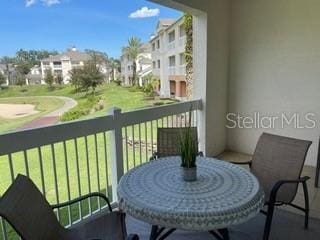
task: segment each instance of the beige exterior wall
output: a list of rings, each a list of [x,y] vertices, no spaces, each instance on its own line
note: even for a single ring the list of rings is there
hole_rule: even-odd
[[[171,90],[170,89],[170,82],[175,79],[169,76],[178,76],[185,77],[185,64],[181,64],[180,59],[180,54],[184,53],[185,51],[186,36],[184,35],[180,37],[180,27],[184,22],[183,17],[176,21],[176,22],[166,29],[162,31],[155,37],[150,41],[151,47],[154,43],[156,47],[153,51],[152,47],[151,50],[152,60],[155,64],[155,69],[153,66],[153,75],[160,77],[160,95],[163,97],[170,97]],[[169,67],[169,56],[175,56],[175,67]],[[174,30],[175,36],[175,40],[169,43],[169,33],[173,32]],[[160,49],[157,48],[157,41],[160,41]],[[176,92],[180,92],[182,90],[178,88]],[[160,69],[158,66],[158,61],[160,61]],[[177,96],[178,98],[182,96]]]
[[[227,112],[227,93],[229,45],[229,32],[230,4],[228,0],[191,0],[187,1],[181,0],[151,0],[183,11],[192,13],[194,16],[194,67],[194,92],[193,97],[196,99],[202,98],[203,102],[203,110],[199,118],[199,126],[200,150],[209,156],[216,156],[225,150],[226,144],[226,138],[227,132],[225,127],[226,121],[225,117]]]
[[[255,145],[260,134],[264,131],[299,138],[312,140],[313,144],[307,157],[307,164],[312,165],[316,164],[317,145],[320,134],[320,55],[320,33],[319,29],[320,17],[320,1],[314,0],[263,0],[244,0],[240,1],[233,1],[232,11],[229,93],[229,112],[238,112],[245,115],[252,115],[253,112],[258,111],[263,115],[278,115],[282,112],[289,113],[299,113],[302,117],[305,113],[314,112],[319,125],[314,129],[296,129],[292,126],[282,128],[278,125],[276,129],[234,129],[228,130],[228,148],[247,153],[253,153]]]
[[[195,33],[196,42],[202,44],[200,48],[195,44],[195,67],[196,74],[194,87],[195,97],[201,97],[204,101],[204,109],[201,122],[202,126],[200,132],[205,140],[203,148],[208,155],[214,155],[226,149],[252,154],[259,136],[264,131],[299,138],[312,140],[313,142],[307,157],[307,165],[315,165],[320,131],[320,103],[319,99],[320,85],[320,34],[319,30],[320,14],[319,16],[320,2],[316,0],[240,0],[221,1],[191,0],[187,2],[182,0],[155,0],[160,3],[179,9],[189,10],[196,16],[195,21],[196,26],[203,27],[207,24],[207,37],[199,28]],[[276,124],[276,129],[225,129],[227,112],[233,112],[251,116],[255,112],[259,112],[263,115],[273,115],[298,113],[300,116],[310,112],[315,114],[317,125],[315,129],[297,129],[292,126],[286,126],[283,130]],[[207,12],[207,23],[201,12],[196,12],[193,8]],[[206,74],[200,71],[206,64]],[[206,45],[206,54],[202,51]],[[190,8],[186,7],[186,3]]]

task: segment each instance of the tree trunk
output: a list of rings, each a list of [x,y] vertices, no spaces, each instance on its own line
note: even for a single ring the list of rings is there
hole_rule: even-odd
[[[135,87],[136,83],[136,63],[137,62],[133,61],[133,68],[132,81],[132,85],[134,85]]]

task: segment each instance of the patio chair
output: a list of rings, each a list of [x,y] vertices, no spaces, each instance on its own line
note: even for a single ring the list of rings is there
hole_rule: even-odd
[[[307,182],[310,178],[306,176],[305,177],[301,177],[302,170],[308,150],[312,142],[303,140],[263,133],[259,139],[253,156],[252,161],[239,164],[249,164],[252,172],[258,179],[264,190],[266,198],[265,205],[268,207],[266,211],[260,211],[267,216],[266,217],[265,227],[264,231],[263,240],[268,240],[270,232],[273,214],[275,206],[285,205],[289,205],[305,213],[305,221],[304,226],[306,230],[308,228],[309,208],[309,202],[307,186]],[[301,182],[304,191],[305,205],[303,208],[292,203],[296,195],[298,186]]]
[[[131,235],[127,237],[125,222],[125,214],[117,211],[113,212],[109,201],[107,197],[100,193],[92,193],[78,198],[68,202],[51,206],[41,193],[33,182],[27,177],[19,174],[13,183],[0,199],[0,214],[14,229],[18,233],[22,239],[27,240],[87,240],[91,239],[110,240],[123,240],[128,239],[135,240],[139,239],[137,235]],[[99,197],[107,202],[107,209],[99,214],[95,214],[69,228],[64,228],[58,221],[52,209],[65,207],[91,197]]]
[[[187,128],[188,127],[183,127],[181,128],[158,128],[157,131],[157,150],[150,159],[150,160],[154,160],[159,158],[161,157],[172,156],[176,156],[180,155],[180,150],[179,145],[180,137],[184,130],[185,132]],[[197,142],[198,140],[197,127],[191,127],[192,135]],[[199,152],[199,156],[203,156],[202,152]]]

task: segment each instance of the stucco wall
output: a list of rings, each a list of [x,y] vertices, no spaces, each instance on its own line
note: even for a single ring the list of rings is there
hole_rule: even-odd
[[[195,16],[194,21],[194,82],[194,98],[201,98],[203,101],[203,111],[200,117],[200,130],[199,135],[200,139],[205,139],[205,141],[200,141],[200,149],[205,152],[207,156],[216,156],[225,150],[227,132],[225,126],[225,116],[227,112],[227,96],[229,43],[230,0],[191,0],[187,1],[183,0],[150,0],[152,1],[191,13]]]
[[[260,134],[264,131],[310,140],[314,142],[307,157],[307,164],[312,165],[316,164],[317,145],[320,134],[320,50],[320,1],[316,0],[234,0],[231,7],[230,63],[229,74],[228,109],[231,112],[239,112],[243,115],[251,115],[257,110],[263,115],[280,115],[283,111],[287,114],[297,113],[301,116],[308,112],[316,113],[317,125],[316,129],[296,129],[292,126],[287,126],[283,129],[278,124],[276,129],[228,129],[227,145],[229,149],[247,153],[253,153],[255,145]]]

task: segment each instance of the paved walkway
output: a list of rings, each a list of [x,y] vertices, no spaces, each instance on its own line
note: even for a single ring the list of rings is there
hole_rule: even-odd
[[[66,103],[60,108],[43,116],[28,123],[19,128],[18,130],[22,130],[36,128],[55,124],[59,121],[60,117],[66,112],[77,105],[77,102],[73,99],[68,97],[56,96],[49,96],[52,98],[57,98],[62,100]]]

